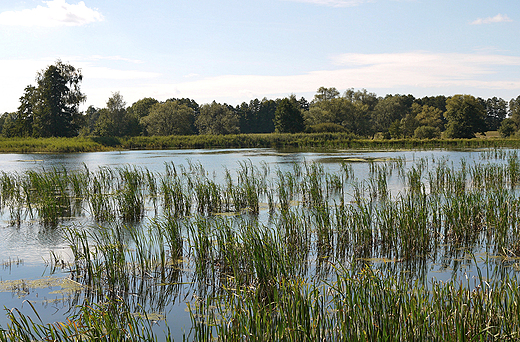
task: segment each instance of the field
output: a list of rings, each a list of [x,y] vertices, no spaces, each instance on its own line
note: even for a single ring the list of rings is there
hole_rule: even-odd
[[[233,172],[224,168],[218,175],[207,171],[201,163],[192,162],[186,167],[169,163],[161,174],[130,165],[71,171],[63,169],[0,173],[0,204],[7,220],[14,228],[32,221],[50,230],[61,231],[69,246],[70,258],[57,252],[48,260],[49,268],[61,276],[61,283],[47,284],[67,291],[71,303],[66,320],[50,321],[39,318],[39,310],[30,301],[31,313],[5,308],[9,323],[0,334],[0,341],[41,340],[136,340],[309,341],[395,341],[410,340],[457,341],[520,340],[520,215],[520,157],[514,149],[487,149],[472,153],[473,159],[425,157],[410,160],[397,154],[392,158],[341,158],[332,165],[314,162],[293,163],[282,169],[244,160]],[[173,331],[176,308],[188,311],[190,323],[183,331]],[[37,285],[28,282],[0,282],[0,286],[14,293]],[[95,224],[62,227],[63,223],[80,218]]]

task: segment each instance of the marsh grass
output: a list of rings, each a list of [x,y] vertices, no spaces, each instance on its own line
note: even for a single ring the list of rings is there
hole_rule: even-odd
[[[63,138],[0,138],[0,151],[13,153],[44,152],[61,153],[106,151],[111,150],[162,149],[229,148],[279,148],[283,147],[300,148],[395,149],[470,148],[489,148],[498,150],[505,147],[516,148],[520,146],[520,139],[478,139],[394,139],[390,140],[374,139],[363,139],[348,133],[312,133],[282,134],[272,133],[270,134],[207,135],[134,137],[85,137]]]
[[[0,330],[0,341],[97,341],[146,341],[173,340],[168,333],[159,338],[152,330],[152,323],[147,317],[146,313],[138,314],[131,312],[125,302],[118,299],[90,305],[86,304],[79,307],[78,312],[63,322],[58,322],[51,324],[44,324],[31,302],[27,301],[23,304],[31,307],[37,320],[23,314],[18,309],[6,310],[7,315],[11,322],[6,330]]]
[[[519,221],[518,154],[494,151],[481,156],[494,161],[471,164],[464,160],[457,167],[445,160],[417,159],[410,165],[403,159],[367,163],[367,179],[357,179],[351,164],[342,163],[338,172],[331,173],[320,163],[293,164],[292,170],[271,172],[266,165],[257,167],[248,162],[240,163],[235,173],[224,169],[223,184],[219,183],[198,163],[190,163],[186,168],[167,163],[164,176],[130,166],[114,169],[82,170],[75,173],[59,170],[0,175],[2,209],[8,206],[14,220],[33,214],[54,225],[65,217],[63,212],[47,213],[38,210],[42,203],[62,203],[57,208],[68,207],[67,216],[78,212],[76,202],[88,209],[100,226],[95,229],[68,229],[67,236],[73,256],[69,269],[72,279],[86,286],[90,312],[103,328],[105,306],[95,307],[89,303],[116,305],[121,299],[128,307],[125,312],[135,312],[144,307],[147,312],[163,312],[173,303],[188,302],[192,324],[188,339],[203,340],[313,341],[482,340],[519,339],[519,284],[515,268],[520,254]],[[490,267],[494,270],[484,278],[477,268],[466,279],[455,271],[452,278],[443,282],[427,278],[429,265],[434,263],[449,267]],[[8,316],[13,325],[2,335],[4,339],[41,329],[54,329],[18,314]],[[467,254],[484,251],[497,257],[488,260],[467,259]],[[261,219],[261,201],[268,201],[269,219]],[[396,193],[389,185],[397,179],[403,187]],[[152,203],[153,214],[145,221],[147,203]],[[125,313],[119,313],[124,324],[130,320]],[[49,191],[52,195],[39,197],[39,191]]]

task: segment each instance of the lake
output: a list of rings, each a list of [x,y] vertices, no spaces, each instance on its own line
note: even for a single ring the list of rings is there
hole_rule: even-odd
[[[146,228],[154,218],[161,218],[168,210],[160,185],[175,177],[182,177],[184,192],[190,193],[190,214],[175,212],[176,219],[180,220],[184,244],[182,255],[184,262],[171,282],[176,286],[156,286],[163,280],[139,278],[140,285],[151,283],[162,303],[157,303],[153,293],[126,292],[124,297],[158,316],[152,328],[160,334],[168,326],[176,339],[191,332],[192,320],[187,304],[215,290],[222,280],[213,280],[212,285],[201,289],[201,275],[218,271],[199,270],[202,250],[197,250],[197,237],[193,227],[200,227],[200,220],[216,221],[240,231],[240,226],[251,220],[268,227],[281,227],[284,205],[297,217],[309,223],[309,248],[306,252],[304,269],[296,271],[305,279],[328,278],[327,260],[350,265],[358,261],[373,265],[386,272],[408,273],[410,279],[421,279],[426,283],[432,279],[448,280],[454,277],[475,277],[477,264],[488,272],[515,272],[519,265],[513,256],[506,261],[495,253],[499,237],[488,233],[482,228],[470,237],[453,229],[448,231],[446,218],[436,228],[424,227],[431,235],[427,252],[415,251],[413,255],[384,241],[384,234],[379,232],[385,213],[402,213],[406,204],[402,200],[406,194],[416,191],[425,198],[435,198],[439,209],[425,219],[426,225],[433,225],[436,213],[447,215],[452,198],[445,194],[433,194],[439,172],[444,171],[442,189],[452,189],[447,183],[457,181],[448,177],[463,176],[461,192],[470,192],[492,181],[485,178],[487,173],[505,174],[507,166],[517,159],[516,151],[507,149],[491,150],[313,151],[263,149],[213,149],[209,150],[133,151],[61,154],[3,154],[0,158],[0,169],[6,179],[46,173],[87,175],[85,198],[78,198],[75,209],[67,208],[67,216],[44,222],[42,205],[25,203],[18,208],[4,200],[0,217],[0,260],[4,266],[0,269],[0,303],[7,308],[18,307],[24,314],[32,314],[32,310],[25,300],[31,301],[45,322],[63,321],[78,305],[97,296],[86,295],[79,269],[73,272],[74,254],[69,247],[71,232],[84,231],[95,234],[117,221],[142,232],[144,239],[155,236]],[[342,256],[338,256],[340,208],[357,206],[384,213],[367,213],[364,219],[375,220],[363,234],[351,231]],[[121,208],[125,189],[124,178],[134,171],[144,178],[148,174],[159,189],[154,198],[151,185],[141,182],[137,191],[143,202],[137,219],[125,220],[126,215]],[[96,220],[92,181],[101,178],[100,170],[109,170],[105,194],[109,202],[109,220]],[[330,220],[337,222],[329,228],[333,243],[320,237],[320,225]],[[130,254],[140,248],[131,235],[123,237]],[[504,175],[512,190],[505,195],[517,200],[517,187]],[[201,193],[212,187],[222,198],[218,199]],[[349,225],[354,225],[358,212],[348,211]],[[70,279],[82,286],[76,289],[58,279]],[[208,247],[217,249],[218,238],[212,234]],[[400,232],[398,237],[388,237],[403,245],[405,238]],[[6,316],[0,316],[0,327],[6,327],[9,321]],[[12,221],[15,209],[22,213],[19,222]],[[484,218],[475,224],[491,225]],[[316,210],[324,210],[326,217],[315,214]],[[242,190],[244,199],[232,196]],[[252,201],[247,192],[248,188],[254,192]],[[291,189],[295,193],[285,194],[284,188]],[[251,188],[240,185],[252,181]],[[207,228],[210,235],[217,228]],[[322,250],[323,242],[331,248]],[[492,201],[486,197],[481,197],[482,201]],[[90,242],[95,243],[93,236],[89,236]]]

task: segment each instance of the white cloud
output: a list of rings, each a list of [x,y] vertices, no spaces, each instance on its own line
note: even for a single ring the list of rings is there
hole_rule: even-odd
[[[152,79],[160,76],[159,73],[150,72],[134,70],[124,70],[98,66],[87,66],[82,68],[82,73],[84,78],[112,80],[125,80],[148,79]]]
[[[89,59],[97,61],[102,60],[121,61],[129,62],[131,63],[138,64],[142,64],[143,62],[144,61],[140,60],[126,58],[119,56],[106,56],[96,55],[92,55]]]
[[[351,7],[360,5],[364,3],[373,2],[373,0],[285,0],[288,1],[301,2],[306,3],[310,3],[318,5],[322,5],[332,7]]]
[[[388,93],[410,93],[416,96],[465,93],[486,98],[496,96],[508,99],[518,96],[520,92],[520,57],[491,53],[436,53],[418,52],[375,54],[362,54],[350,53],[339,55],[333,58],[331,67],[327,70],[316,70],[294,75],[224,75],[213,77],[205,77],[201,75],[195,78],[187,78],[180,76],[176,78],[148,71],[146,63],[140,64],[138,68],[128,69],[126,62],[116,63],[112,60],[63,57],[64,61],[82,69],[84,77],[82,89],[87,96],[87,105],[103,107],[113,91],[120,91],[129,104],[145,97],[153,97],[159,100],[165,100],[172,97],[189,97],[200,103],[208,103],[214,100],[235,105],[256,98],[272,98],[288,96],[292,93],[311,98],[320,86],[333,87],[343,90],[350,88],[365,88],[380,95]],[[0,74],[5,81],[0,84],[0,111],[15,111],[25,86],[34,82],[36,72],[53,63],[54,59],[40,60],[0,61]]]
[[[499,14],[493,17],[483,18],[485,19],[480,18],[470,23],[473,25],[478,25],[494,23],[508,22],[512,22],[513,20],[511,19],[506,15]]]
[[[276,96],[282,94],[315,92],[320,86],[333,86],[339,89],[353,88],[382,89],[393,89],[397,92],[412,88],[433,89],[446,92],[446,89],[457,89],[461,92],[470,92],[476,88],[488,91],[503,92],[507,90],[520,91],[520,79],[511,74],[498,76],[499,68],[520,66],[520,57],[491,54],[459,54],[451,53],[441,54],[422,52],[411,52],[409,53],[381,54],[345,54],[337,56],[333,60],[336,66],[335,70],[318,70],[299,75],[283,76],[237,75],[226,75],[173,84],[152,85],[149,87],[157,89],[166,96],[170,92],[185,97],[201,98],[206,101],[223,99],[235,103],[246,100],[245,95],[251,97]]]
[[[95,104],[100,106],[104,104],[112,92],[125,87],[127,83],[131,83],[152,82],[156,79],[161,76],[161,74],[144,70],[127,69],[125,63],[112,66],[106,66],[104,61],[108,61],[111,65],[118,61],[124,62],[133,61],[125,58],[113,58],[91,57],[87,58],[70,56],[66,57],[61,58],[64,63],[71,64],[75,67],[81,69],[83,76],[82,90],[87,95],[87,99],[90,105],[92,99],[91,92],[96,94],[100,84],[104,84],[114,87],[109,91],[105,91],[102,98],[97,99]],[[0,82],[0,115],[5,111],[15,111],[19,104],[19,99],[23,94],[24,88],[30,84],[35,85],[35,80],[37,72],[44,69],[55,62],[57,58],[44,58],[38,59],[0,60],[0,75],[2,75],[2,82]]]
[[[46,7],[40,5],[32,9],[26,9],[18,11],[8,11],[0,13],[0,25],[34,27],[48,27],[71,26],[79,26],[94,22],[103,20],[102,14],[95,9],[88,8],[82,0],[77,4],[69,4],[64,0],[52,0],[42,2],[46,4]]]
[[[182,77],[186,78],[190,78],[199,77],[200,75],[196,73],[192,73],[185,75]]]

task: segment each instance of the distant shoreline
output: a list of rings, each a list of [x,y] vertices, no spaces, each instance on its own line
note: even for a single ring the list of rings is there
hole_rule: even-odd
[[[484,148],[505,147],[516,148],[520,147],[520,139],[513,138],[483,137],[468,139],[359,139],[347,133],[310,133],[282,134],[273,133],[269,134],[206,135],[118,137],[85,137],[63,138],[0,138],[0,153],[70,153],[127,150],[163,150],[186,149],[225,148],[334,148],[357,149],[420,149],[443,148]]]

